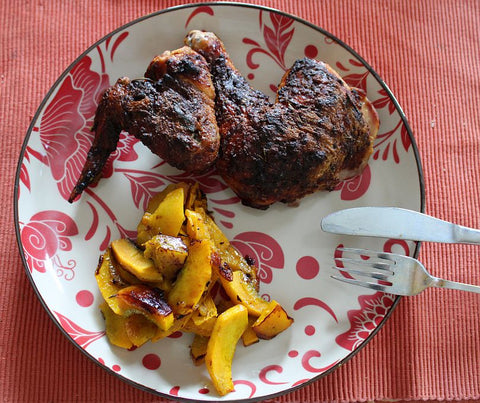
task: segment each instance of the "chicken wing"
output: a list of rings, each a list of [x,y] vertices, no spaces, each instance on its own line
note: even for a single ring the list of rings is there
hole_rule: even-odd
[[[93,128],[95,135],[84,166],[76,185],[70,194],[69,202],[74,201],[89,185],[98,181],[109,155],[116,149],[120,133],[123,130],[136,137],[154,153],[158,155],[176,168],[194,173],[204,172],[213,166],[217,158],[219,147],[219,134],[214,111],[214,98],[215,94],[208,65],[202,56],[186,46],[174,51],[167,51],[153,60],[145,73],[145,79],[131,80],[127,78],[121,78],[104,93],[96,112]]]
[[[203,56],[209,63],[216,94],[215,103],[216,116],[221,138],[220,152],[216,164],[219,174],[246,205],[264,210],[277,201],[292,203],[306,195],[319,190],[333,190],[340,181],[358,174],[363,170],[373,149],[373,143],[378,131],[379,121],[375,110],[362,91],[349,87],[333,69],[323,62],[305,58],[296,61],[282,78],[275,102],[271,102],[265,94],[252,88],[247,81],[234,66],[220,39],[213,33],[194,30],[186,36],[185,43]]]

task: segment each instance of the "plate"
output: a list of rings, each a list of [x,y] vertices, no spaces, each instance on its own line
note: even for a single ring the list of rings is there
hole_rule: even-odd
[[[293,326],[272,340],[260,342],[250,347],[238,346],[233,365],[235,391],[222,400],[264,399],[291,391],[328,374],[350,358],[367,343],[389,316],[398,301],[396,297],[344,284],[331,279],[331,267],[339,245],[366,247],[415,255],[419,245],[406,241],[344,237],[321,233],[320,222],[322,217],[336,210],[357,206],[390,205],[423,211],[424,196],[421,166],[413,137],[400,107],[388,88],[368,64],[353,50],[326,31],[296,17],[271,9],[244,4],[212,3],[171,8],[136,20],[114,31],[85,51],[58,79],[41,104],[29,128],[19,160],[15,188],[15,207],[17,238],[27,274],[41,302],[53,320],[74,345],[109,372],[138,387],[159,395],[182,400],[219,400],[205,368],[194,366],[189,357],[190,334],[175,333],[172,337],[128,351],[110,345],[104,333],[104,322],[98,307],[101,299],[94,277],[99,256],[111,240],[135,235],[136,225],[150,197],[169,183],[196,180],[201,184],[217,223],[242,253],[254,257],[259,267],[262,295],[279,301],[295,320]],[[215,174],[190,176],[171,167],[133,138],[123,134],[117,150],[111,157],[102,180],[71,205],[66,200],[81,168],[92,138],[91,127],[99,94],[120,76],[141,77],[152,58],[164,50],[179,48],[186,33],[192,29],[215,31],[224,42],[235,64],[254,86],[272,96],[281,77],[295,59],[305,56],[322,60],[334,67],[349,84],[364,90],[378,111],[381,123],[372,158],[362,175],[342,183],[332,192],[320,192],[304,198],[298,207],[276,204],[265,212],[244,206]]]

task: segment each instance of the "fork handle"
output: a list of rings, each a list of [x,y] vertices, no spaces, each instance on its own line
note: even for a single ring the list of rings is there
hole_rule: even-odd
[[[432,284],[431,285],[435,287],[451,289],[471,292],[480,294],[480,286],[473,285],[462,283],[447,280],[438,278],[434,278],[434,280]]]

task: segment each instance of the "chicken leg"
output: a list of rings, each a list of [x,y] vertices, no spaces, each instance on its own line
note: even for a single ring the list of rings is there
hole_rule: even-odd
[[[219,173],[244,204],[264,210],[277,201],[292,203],[306,195],[319,190],[333,190],[340,181],[360,173],[367,164],[379,126],[378,117],[372,105],[361,91],[347,85],[335,71],[325,63],[307,58],[297,60],[281,79],[275,102],[270,101],[266,95],[254,89],[234,66],[220,39],[213,33],[194,30],[185,37],[185,44],[202,55],[209,63],[216,94],[215,103],[216,116],[221,138],[221,144],[216,166]]]

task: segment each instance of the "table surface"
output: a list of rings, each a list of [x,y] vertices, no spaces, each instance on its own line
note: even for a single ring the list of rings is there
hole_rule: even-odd
[[[0,272],[0,386],[3,400],[12,402],[41,401],[57,402],[66,401],[161,401],[165,400],[136,389],[104,371],[87,358],[66,339],[44,311],[24,271],[16,242],[13,219],[13,191],[17,162],[28,126],[44,96],[57,78],[74,59],[93,43],[114,29],[138,17],[183,2],[173,1],[86,0],[79,2],[31,0],[27,1],[1,1],[0,72],[0,117],[1,149],[6,152],[0,161],[1,184],[0,201],[5,210],[0,219],[2,268]],[[351,46],[375,69],[396,96],[406,115],[415,137],[423,166],[425,185],[426,213],[468,226],[480,227],[480,112],[480,1],[424,0],[319,1],[251,1],[299,16],[325,29]],[[414,298],[403,298],[391,317],[374,339],[352,359],[332,374],[302,389],[275,400],[281,402],[412,400],[480,400],[480,295],[441,290],[429,290]],[[479,246],[428,244],[424,243],[418,256],[436,276],[480,285]]]

